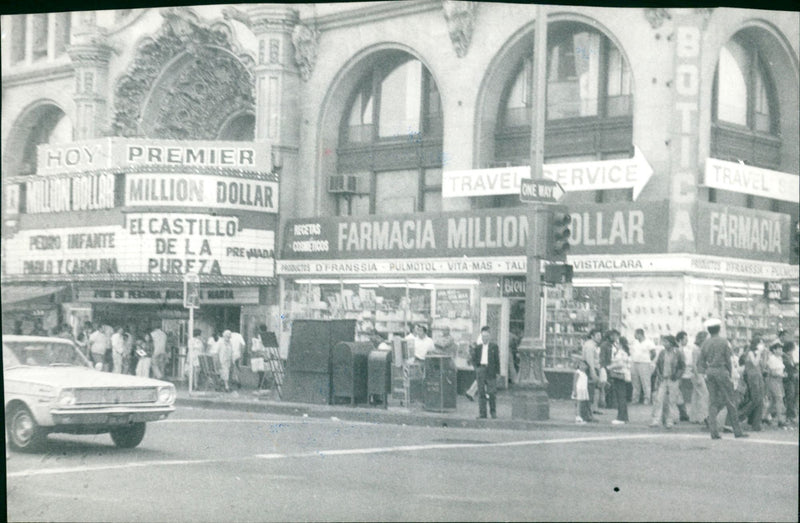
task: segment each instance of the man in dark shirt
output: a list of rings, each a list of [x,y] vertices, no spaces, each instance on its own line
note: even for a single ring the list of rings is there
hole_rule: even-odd
[[[732,365],[731,359],[732,351],[726,338],[719,336],[721,325],[720,319],[711,319],[706,321],[706,328],[710,336],[702,345],[700,357],[697,363],[699,372],[705,373],[709,396],[709,413],[708,420],[712,439],[721,439],[718,429],[717,416],[722,407],[727,408],[727,412],[731,414],[731,419],[735,437],[748,437],[742,431],[734,401],[734,391],[731,379]]]

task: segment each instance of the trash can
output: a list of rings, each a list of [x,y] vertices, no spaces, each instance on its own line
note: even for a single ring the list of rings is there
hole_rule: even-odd
[[[368,355],[375,348],[370,342],[340,342],[333,347],[331,358],[332,366],[332,403],[335,404],[343,398],[348,398],[351,404],[367,401],[367,371]]]
[[[369,403],[380,401],[384,408],[388,408],[388,397],[392,388],[392,354],[390,351],[378,350],[372,350],[368,356],[368,378],[367,391]]]
[[[456,397],[457,377],[455,363],[452,357],[448,355],[436,355],[428,354],[425,359],[424,396],[423,409],[442,412],[456,409]]]

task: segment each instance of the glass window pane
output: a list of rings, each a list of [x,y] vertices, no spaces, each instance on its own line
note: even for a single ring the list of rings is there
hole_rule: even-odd
[[[441,186],[442,182],[442,169],[438,168],[432,169],[425,169],[424,182],[425,187],[436,186]]]
[[[551,120],[564,118],[593,116],[597,115],[598,87],[600,68],[600,37],[599,33],[578,32],[560,41],[550,49],[549,57],[547,87],[547,118]]]
[[[631,114],[631,75],[628,65],[617,48],[610,46],[608,56],[607,89],[607,116],[619,116]]]
[[[426,212],[441,212],[442,208],[442,196],[440,190],[429,191],[424,192],[424,206],[423,210]]]
[[[25,54],[26,30],[27,27],[26,20],[26,15],[16,15],[12,17],[12,51],[11,49],[12,62],[16,63],[25,60]]]
[[[745,126],[747,125],[747,77],[750,66],[748,55],[744,48],[732,39],[721,50],[718,68],[717,89],[717,120]]]
[[[385,77],[381,84],[381,102],[379,112],[379,137],[385,137],[399,136],[420,132],[420,120],[422,89],[422,64],[417,60],[411,60],[396,68]]]
[[[48,28],[48,14],[33,14],[33,56],[34,60],[43,58],[47,56]]]
[[[415,170],[407,171],[393,171],[376,173],[375,201],[375,214],[412,213],[416,211],[417,201],[419,194],[419,173]]]
[[[763,132],[771,132],[771,126],[769,102],[767,87],[765,77],[765,73],[759,63],[756,74],[755,94],[754,120],[755,130]]]
[[[530,107],[529,99],[530,93],[530,88],[529,84],[531,71],[531,60],[526,59],[523,66],[517,75],[513,83],[506,103],[504,115],[504,126],[509,127],[531,126],[531,116],[528,108]]]

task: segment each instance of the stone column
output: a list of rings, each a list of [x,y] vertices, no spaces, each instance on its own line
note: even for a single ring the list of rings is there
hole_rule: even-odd
[[[73,44],[68,47],[67,51],[74,66],[75,84],[74,98],[76,107],[74,139],[90,139],[107,134],[108,77],[109,61],[112,49],[106,42],[106,37],[102,30],[95,23],[94,13],[84,15],[74,33]]]

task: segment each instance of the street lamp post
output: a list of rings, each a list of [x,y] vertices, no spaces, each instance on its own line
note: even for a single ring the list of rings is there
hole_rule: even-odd
[[[512,419],[549,420],[549,400],[546,389],[547,383],[543,367],[545,347],[542,329],[543,301],[543,288],[541,282],[541,258],[544,254],[545,242],[548,232],[545,228],[547,222],[545,204],[528,203],[529,235],[527,243],[527,272],[524,334],[519,346],[520,366],[517,382],[514,387],[512,397]],[[533,55],[533,80],[531,84],[532,115],[530,157],[531,161],[531,178],[536,181],[543,178],[545,103],[546,74],[547,16],[545,6],[537,5]]]

